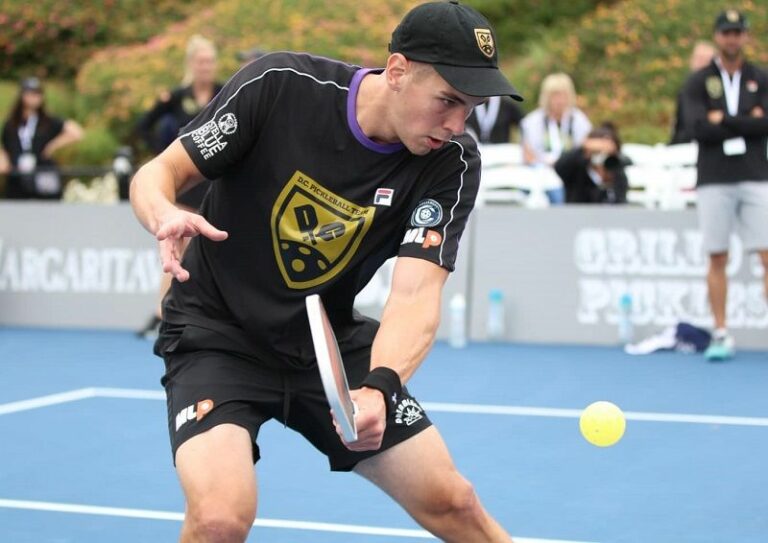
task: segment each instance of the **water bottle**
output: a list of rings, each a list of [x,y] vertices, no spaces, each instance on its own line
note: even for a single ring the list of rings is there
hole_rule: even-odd
[[[499,289],[492,289],[489,293],[489,299],[487,323],[487,339],[494,341],[503,340],[505,336],[505,314],[503,292]]]
[[[618,337],[622,345],[627,345],[632,343],[633,337],[632,310],[632,296],[628,293],[624,293],[619,299]]]
[[[449,342],[452,347],[457,348],[461,348],[465,347],[467,343],[466,332],[466,301],[463,293],[455,293],[451,299],[449,306],[450,311],[449,334]]]

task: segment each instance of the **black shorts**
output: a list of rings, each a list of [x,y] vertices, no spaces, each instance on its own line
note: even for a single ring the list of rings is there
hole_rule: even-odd
[[[166,388],[169,430],[174,461],[178,447],[188,439],[220,424],[231,423],[247,429],[252,439],[254,464],[260,458],[257,437],[262,424],[273,418],[301,434],[328,457],[332,471],[350,471],[360,461],[385,450],[417,434],[431,425],[426,413],[404,387],[396,408],[390,412],[381,448],[377,451],[353,452],[345,447],[336,433],[317,369],[274,369],[274,364],[260,364],[251,359],[218,350],[199,350],[190,352],[172,352],[165,355],[166,374],[161,381]],[[342,352],[350,387],[356,389],[368,372],[370,360],[370,344],[344,346]]]

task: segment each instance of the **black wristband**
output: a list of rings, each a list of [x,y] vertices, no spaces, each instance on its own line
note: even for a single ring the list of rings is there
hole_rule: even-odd
[[[370,371],[368,375],[362,381],[361,386],[376,389],[383,393],[385,400],[387,415],[388,417],[394,408],[402,391],[402,385],[399,375],[393,369],[383,366],[379,366]]]

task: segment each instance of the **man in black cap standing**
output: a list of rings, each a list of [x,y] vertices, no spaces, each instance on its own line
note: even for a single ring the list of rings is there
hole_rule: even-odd
[[[446,542],[510,542],[509,536],[481,505],[470,483],[459,474],[438,431],[405,385],[430,350],[438,324],[442,286],[455,264],[459,241],[479,188],[480,162],[474,141],[462,133],[472,108],[494,95],[520,96],[499,70],[495,36],[488,21],[473,9],[453,1],[423,4],[410,11],[393,33],[386,67],[371,70],[305,54],[270,53],[244,67],[168,149],[140,169],[131,185],[131,202],[140,221],[159,241],[164,270],[174,275],[155,352],[165,359],[170,435],[174,459],[187,502],[181,541],[244,541],[255,517],[257,493],[252,464],[260,458],[257,437],[261,424],[273,418],[301,433],[328,458],[332,471],[355,471],[387,492],[423,526]],[[304,301],[308,294],[320,294],[332,320],[357,407],[358,441],[346,442],[336,433],[315,363]],[[380,324],[353,312],[354,298],[383,262],[397,255],[392,288]],[[199,215],[175,208],[175,194],[202,178],[216,179]],[[180,263],[182,239],[193,238]]]
[[[745,15],[735,10],[725,10],[715,20],[714,39],[718,53],[709,66],[693,74],[686,83],[685,98],[686,124],[691,127],[699,146],[697,189],[697,204],[704,249],[709,255],[707,282],[710,305],[714,319],[714,337],[704,356],[709,360],[718,361],[732,358],[735,347],[733,337],[728,333],[726,308],[728,251],[731,232],[738,231],[746,250],[759,254],[764,270],[768,268],[768,159],[766,152],[768,141],[768,74],[746,61],[743,49],[748,40],[748,23]],[[768,293],[768,278],[764,273],[765,288]]]

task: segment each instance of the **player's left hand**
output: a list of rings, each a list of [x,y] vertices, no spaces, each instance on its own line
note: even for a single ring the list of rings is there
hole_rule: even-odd
[[[353,451],[360,451],[377,450],[381,447],[386,426],[386,407],[383,395],[379,390],[363,387],[363,388],[350,391],[350,396],[357,406],[357,413],[355,419],[359,438],[353,442],[347,442],[342,439],[346,447]],[[341,438],[341,430],[334,418],[334,427]]]
[[[189,279],[189,272],[181,266],[181,259],[188,239],[198,235],[202,235],[214,241],[222,241],[228,238],[228,233],[216,228],[209,223],[200,215],[180,209],[174,207],[159,220],[159,226],[155,235],[159,245],[159,251],[164,273],[171,273],[178,281],[183,282]]]

